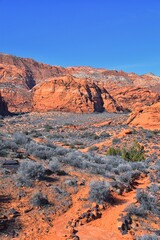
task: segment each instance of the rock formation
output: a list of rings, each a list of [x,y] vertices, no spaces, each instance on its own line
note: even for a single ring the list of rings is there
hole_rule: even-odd
[[[98,112],[102,112],[105,110],[111,112],[115,112],[120,108],[115,101],[104,88],[102,89],[96,84],[92,81],[84,80],[85,79],[76,78],[72,76],[65,76],[61,77],[53,78],[41,84],[39,84],[33,88],[33,107],[34,111],[43,111],[54,110],[69,111],[81,113],[90,113],[95,111]]]
[[[133,111],[137,106],[142,107],[156,103],[160,100],[160,78],[152,74],[147,74],[140,76],[133,73],[128,74],[122,71],[99,69],[88,67],[73,67],[67,68],[52,66],[34,61],[34,60],[26,58],[21,58],[5,54],[0,54],[0,90],[1,96],[7,105],[9,111],[12,112],[48,111],[52,110],[80,112],[101,112],[105,110],[109,112],[125,111],[126,110]]]
[[[131,114],[127,122],[129,124],[134,126],[141,127],[152,130],[159,130],[160,128],[160,102],[159,102],[157,103],[156,103],[151,106],[146,106],[142,108],[135,110],[135,112],[131,113]]]

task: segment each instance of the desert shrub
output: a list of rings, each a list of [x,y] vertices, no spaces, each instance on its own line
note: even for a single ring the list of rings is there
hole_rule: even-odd
[[[90,139],[95,140],[100,139],[100,136],[93,132],[87,131],[83,131],[85,132],[81,132],[79,136],[81,138]]]
[[[85,164],[87,165],[90,172],[94,174],[105,175],[106,170],[105,170],[103,166],[95,163],[87,163],[89,164]]]
[[[93,181],[93,183],[92,181],[90,185],[89,196],[89,201],[94,202],[96,202],[98,204],[103,204],[110,201],[111,199],[110,184],[108,182],[104,181]]]
[[[117,168],[118,167],[120,163],[126,163],[124,160],[117,156],[108,156],[105,158],[103,158],[105,162],[106,168],[107,169],[108,169],[108,165],[112,168],[110,169],[114,168]]]
[[[144,147],[142,146],[137,142],[135,142],[133,146],[129,149],[124,148],[120,149],[116,148],[111,148],[107,151],[106,155],[117,155],[121,156],[124,160],[129,161],[138,162],[136,161],[141,161],[145,159],[144,154]]]
[[[36,162],[28,161],[21,163],[17,173],[19,177],[20,176],[23,177],[27,179],[31,179],[35,180],[38,179],[42,179],[44,177],[45,169],[42,165]]]
[[[112,143],[115,144],[120,143],[121,140],[118,138],[113,138]]]
[[[67,179],[65,180],[65,184],[71,187],[77,187],[77,179],[75,178],[70,178],[72,179]]]
[[[0,140],[0,150],[3,151],[6,149],[11,149],[13,151],[17,151],[18,149],[18,147],[16,143],[11,140]]]
[[[46,196],[45,196],[40,192],[33,194],[30,200],[30,203],[34,206],[38,206],[39,207],[44,206],[49,204],[49,202]]]
[[[154,168],[156,171],[160,171],[160,160],[157,160],[154,166]]]
[[[147,167],[146,162],[130,162],[130,167],[131,165],[132,170],[139,170],[137,171],[145,172]]]
[[[158,172],[151,172],[149,173],[149,177],[151,182],[155,182],[156,183],[160,181],[159,178],[160,180],[160,171],[156,171]]]
[[[118,168],[117,166],[119,173],[128,172],[126,171],[131,171],[132,169],[131,165],[122,163],[123,164],[119,164]]]
[[[24,178],[26,177],[18,173],[18,175],[16,177],[16,181],[15,182],[16,186],[21,187],[25,186],[28,187],[33,187],[33,183],[31,179]]]
[[[47,141],[46,146],[54,150],[57,148],[52,142],[53,141],[48,140],[50,141]]]
[[[135,215],[139,217],[145,218],[146,217],[146,213],[142,207],[138,207],[133,204],[132,204],[128,206],[127,206],[124,211],[127,212],[128,212],[129,215]]]
[[[53,154],[57,156],[58,155],[63,156],[69,152],[69,150],[64,148],[58,147],[57,147],[55,151],[55,154]]]
[[[137,201],[141,204],[140,205],[145,211],[149,211],[159,216],[160,216],[160,207],[158,205],[158,200],[156,196],[151,194],[150,192],[140,189],[137,189],[136,197]]]
[[[54,194],[54,198],[56,199],[55,204],[56,204],[56,208],[58,211],[65,212],[71,207],[72,203],[72,201],[71,194],[67,191],[62,188],[57,186],[53,186],[52,189],[52,190]]]
[[[110,149],[109,147],[109,149],[106,154],[106,155],[113,156],[117,156],[117,155],[121,156],[121,150],[116,148],[111,147]]]
[[[117,177],[118,180],[123,183],[128,183],[126,184],[130,183],[132,176],[132,174],[129,170],[129,172],[124,172]]]
[[[128,150],[124,149],[122,151],[122,158],[123,158],[128,161],[141,161],[145,159],[144,154],[144,146],[142,146],[137,142],[135,142],[133,146]]]
[[[49,168],[53,173],[57,173],[60,169],[61,165],[60,167],[60,163],[57,158],[53,157],[49,163]]]
[[[70,194],[65,190],[57,186],[55,186],[54,185],[53,190],[58,197],[58,198],[62,198],[70,196]]]
[[[87,162],[83,157],[83,156],[80,152],[76,151],[70,151],[72,152],[68,152],[65,157],[64,159],[63,157],[63,162],[75,167],[82,169],[85,169],[87,166]]]
[[[150,187],[150,189],[151,193],[156,194],[160,191],[160,185],[156,184],[152,184]]]
[[[83,145],[83,142],[81,141],[75,140],[73,144],[76,145]]]
[[[115,176],[116,181],[123,183],[125,187],[126,191],[130,191],[134,188],[135,180],[139,178],[141,173],[140,171],[136,170],[134,171],[127,171],[120,173],[118,174],[120,175]]]
[[[145,135],[146,133],[146,138],[153,138],[153,132],[148,130],[146,130]]]
[[[141,237],[136,239],[139,240],[156,240],[160,239],[156,236],[154,235],[150,235],[146,234]]]
[[[32,141],[33,142],[29,142],[31,143],[25,145],[25,150],[26,148],[27,153],[32,154],[32,155],[41,159],[45,159],[44,160],[51,158],[54,154],[54,150],[51,148],[41,144],[37,144]]]
[[[21,145],[26,144],[29,140],[29,138],[23,133],[17,133],[19,132],[13,134],[13,140],[14,140],[16,144]]]

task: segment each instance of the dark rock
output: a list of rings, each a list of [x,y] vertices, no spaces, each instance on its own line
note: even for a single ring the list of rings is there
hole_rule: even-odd
[[[10,159],[12,160],[6,160],[3,162],[3,166],[5,166],[18,165],[19,164],[18,160],[14,160]]]
[[[11,210],[10,208],[9,214],[14,218],[20,216],[20,213],[16,210],[13,208]]]

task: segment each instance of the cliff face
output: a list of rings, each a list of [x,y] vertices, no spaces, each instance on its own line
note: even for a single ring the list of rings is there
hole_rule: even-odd
[[[136,106],[141,107],[147,105],[151,105],[159,101],[160,97],[160,78],[152,74],[148,74],[140,76],[133,73],[128,74],[122,71],[99,69],[88,67],[74,67],[66,68],[50,66],[46,64],[39,63],[31,59],[20,58],[5,54],[0,54],[0,93],[6,103],[10,112],[50,111],[51,110],[69,111],[78,112],[101,112],[105,110],[109,112],[114,112],[126,110],[134,110]]]
[[[5,54],[0,54],[0,89],[1,95],[8,104],[8,108],[10,112],[28,112],[32,111],[32,94],[31,89],[38,83],[52,76],[56,76],[63,75],[64,69],[60,67],[52,67],[43,63],[39,63],[31,59],[20,58]]]
[[[28,76],[24,70],[12,65],[8,65],[0,64],[0,93],[6,103],[7,103],[8,109],[11,112],[28,112],[32,110],[31,104],[32,100],[32,95],[29,87],[28,84],[31,84],[30,80]]]

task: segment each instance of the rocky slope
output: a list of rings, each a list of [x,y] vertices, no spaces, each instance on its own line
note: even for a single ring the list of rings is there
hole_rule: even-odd
[[[31,59],[17,57],[5,54],[0,54],[0,93],[6,103],[10,112],[20,112],[41,111],[58,110],[62,111],[85,112],[101,112],[105,110],[109,112],[114,112],[127,110],[131,111],[135,109],[136,106],[142,107],[146,105],[151,105],[159,101],[160,97],[160,77],[150,74],[139,76],[133,73],[128,74],[122,71],[99,69],[88,67],[73,67],[67,68],[51,66],[43,63],[39,63]]]

